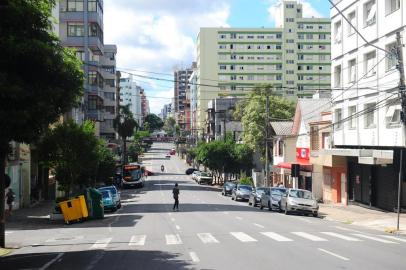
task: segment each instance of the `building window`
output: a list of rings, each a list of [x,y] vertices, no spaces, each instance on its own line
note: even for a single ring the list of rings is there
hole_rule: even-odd
[[[334,68],[334,87],[341,87],[341,65],[339,65]]]
[[[386,0],[385,6],[386,12],[385,14],[388,15],[394,12],[399,9],[400,9],[400,0]]]
[[[230,35],[230,39],[236,39],[237,38],[237,34],[235,33],[231,33]]]
[[[88,109],[91,110],[96,110],[98,109],[97,102],[98,104],[98,100],[97,96],[89,95],[88,98]]]
[[[306,34],[306,39],[311,40],[313,39],[313,34]]]
[[[98,23],[89,23],[88,27],[89,35],[89,36],[94,37],[99,37],[102,42],[103,38],[103,33]]]
[[[219,68],[221,70],[226,70],[227,68],[227,66],[225,65],[220,65]]]
[[[230,78],[230,80],[236,80],[236,75],[231,75]]]
[[[294,64],[294,60],[286,60],[286,63],[289,64]]]
[[[236,85],[231,85],[230,88],[233,92],[234,91],[236,90]]]
[[[349,13],[348,18],[348,19],[351,24],[348,24],[348,36],[349,36],[355,33],[355,31],[354,26],[356,29],[357,25],[356,18],[356,14],[354,10],[353,12]]]
[[[337,44],[341,43],[341,33],[342,29],[341,25],[341,21],[340,21],[336,23],[335,22],[334,29],[334,42]]]
[[[294,83],[294,81],[286,81],[286,84],[289,85],[293,85]]]
[[[105,83],[106,85],[111,87],[115,87],[115,80],[113,79],[105,79]]]
[[[395,67],[397,66],[396,48],[396,43],[392,43],[387,45],[386,46],[386,51],[392,52],[392,54],[387,54],[386,59],[386,71],[390,70]]]
[[[286,4],[286,8],[290,9],[294,8],[294,4]]]
[[[226,39],[226,35],[224,34],[222,34],[218,36],[220,37],[218,38],[222,39]]]
[[[292,39],[288,39],[287,38],[286,43],[294,43],[294,40]]]
[[[254,80],[254,75],[248,75],[247,78],[247,80]]]
[[[376,5],[375,0],[371,0],[373,1],[370,1],[365,4],[364,5],[364,27],[369,26],[375,24],[376,20]]]
[[[219,47],[219,49],[226,49],[226,45],[222,44],[220,44]]]
[[[282,75],[276,75],[276,80],[282,80]]]
[[[319,39],[321,40],[325,40],[326,38],[326,34],[319,34]]]
[[[306,70],[313,70],[313,66],[309,65],[307,65],[306,68]]]
[[[323,132],[322,135],[322,149],[331,149],[330,137],[330,133],[328,132]]]
[[[385,119],[388,126],[396,126],[400,124],[401,106],[402,105],[398,104],[396,105],[392,105],[388,107],[385,115]]]
[[[320,147],[319,142],[319,131],[318,127],[313,127],[313,125],[310,129],[311,139],[311,150],[319,150]]]
[[[83,51],[76,51],[75,54],[78,59],[82,61],[85,61],[85,52]]]
[[[357,60],[353,59],[348,62],[348,81],[351,82],[355,82],[356,80],[356,61]]]
[[[338,130],[342,129],[343,125],[342,120],[342,110],[341,108],[339,109],[335,109],[335,114],[334,112],[335,119],[335,123],[334,123],[337,130]]]
[[[105,119],[104,122],[105,127],[108,128],[113,128],[113,119]]]
[[[301,54],[296,55],[298,56],[298,60],[304,60],[304,56],[305,55]]]
[[[294,50],[288,49],[287,48],[286,53],[291,54],[295,53],[294,52]]]
[[[294,74],[294,70],[286,70],[286,74]]]
[[[365,110],[364,119],[364,128],[374,128],[375,126],[375,119],[376,103],[368,103],[364,105],[364,112]]]
[[[277,33],[279,34],[276,34],[276,38],[278,39],[282,38],[282,34],[281,33]]]
[[[301,80],[299,81],[304,80],[304,76],[302,75],[298,75],[298,80]]]
[[[67,0],[67,11],[72,12],[83,12],[84,8],[83,9],[84,5],[83,0]]]
[[[349,126],[349,129],[354,129],[356,128],[357,118],[355,114],[356,114],[356,106],[352,106],[348,107]]]
[[[294,22],[294,18],[286,18],[286,22]]]
[[[280,45],[276,45],[275,48],[277,50],[281,50],[282,48],[282,46]]]
[[[91,12],[96,12],[100,10],[101,10],[99,6],[99,0],[88,0],[88,11]]]
[[[71,37],[78,36],[84,36],[84,24],[82,23],[70,22],[67,24],[68,36],[73,36]]]
[[[373,51],[364,55],[364,75],[365,73],[367,77],[372,76],[376,74],[376,51]]]
[[[298,34],[298,39],[303,40],[304,38],[304,34]]]
[[[115,107],[113,106],[105,106],[104,109],[105,107],[105,112],[107,112],[111,114],[115,114]],[[114,94],[113,92],[112,94]]]

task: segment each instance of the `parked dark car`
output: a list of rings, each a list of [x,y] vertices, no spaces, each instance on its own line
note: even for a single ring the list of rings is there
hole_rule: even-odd
[[[269,211],[274,210],[279,210],[280,212],[280,205],[282,196],[287,192],[286,188],[280,187],[274,187],[270,188],[267,188],[263,194],[262,194],[260,202],[260,207],[261,211],[264,207],[267,207]]]
[[[191,175],[194,171],[198,171],[198,169],[194,168],[188,168],[185,172],[186,175]]]
[[[262,187],[258,187],[260,188],[253,189],[250,195],[248,202],[248,204],[253,206],[254,207],[260,202],[262,194],[264,193],[267,188]]]
[[[238,201],[239,199],[248,200],[252,191],[252,187],[248,185],[243,185],[239,184],[233,189],[232,194],[232,200],[234,200]]]
[[[225,182],[222,189],[222,195],[225,196],[230,195],[232,194],[232,190],[235,188],[236,184],[232,182]]]

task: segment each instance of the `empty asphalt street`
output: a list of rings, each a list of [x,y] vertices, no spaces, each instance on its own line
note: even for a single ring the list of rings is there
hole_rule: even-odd
[[[179,269],[301,269],[364,269],[373,270],[406,269],[406,239],[395,236],[350,225],[307,216],[287,215],[251,207],[245,202],[235,202],[229,197],[222,196],[219,189],[211,186],[199,185],[192,181],[190,176],[185,175],[186,163],[177,156],[166,159],[165,155],[174,145],[167,143],[155,143],[150,151],[144,156],[144,164],[157,175],[147,177],[145,188],[122,190],[123,208],[114,213],[107,213],[105,220],[93,221],[69,225],[40,223],[30,226],[23,223],[7,228],[7,244],[19,246],[11,255],[0,258],[0,269],[101,269],[105,270],[120,269],[143,269],[148,270]],[[180,212],[172,212],[172,189],[176,182],[180,186]],[[166,170],[161,174],[160,167],[162,163]]]

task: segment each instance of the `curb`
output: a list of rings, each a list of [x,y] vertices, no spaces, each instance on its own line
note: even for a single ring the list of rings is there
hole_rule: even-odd
[[[8,255],[13,251],[10,249],[4,248],[0,248],[0,257],[3,257]]]

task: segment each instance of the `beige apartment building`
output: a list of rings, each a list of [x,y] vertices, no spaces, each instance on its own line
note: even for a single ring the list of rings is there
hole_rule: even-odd
[[[315,92],[330,93],[330,18],[303,18],[302,5],[294,1],[283,1],[280,6],[282,23],[275,28],[201,28],[197,40],[197,76],[196,121],[195,126],[201,129],[204,125],[208,101],[219,96],[246,96],[252,88],[259,84],[270,84],[274,86],[277,94],[293,99],[300,98],[311,98]]]

